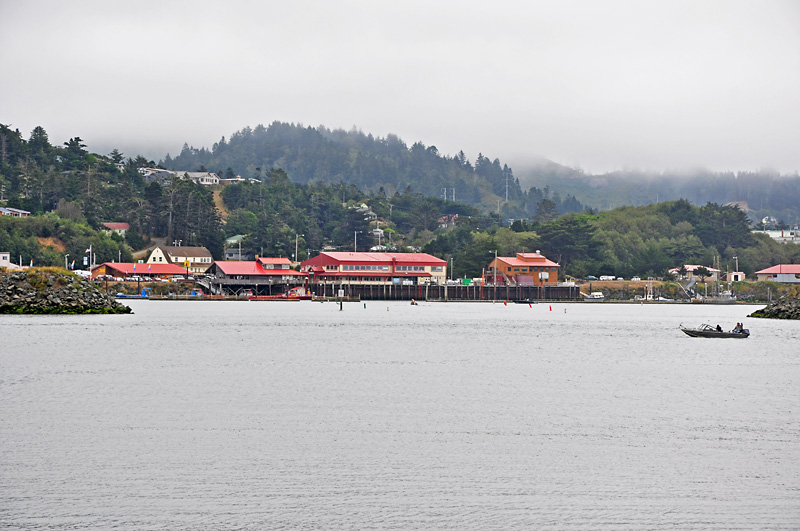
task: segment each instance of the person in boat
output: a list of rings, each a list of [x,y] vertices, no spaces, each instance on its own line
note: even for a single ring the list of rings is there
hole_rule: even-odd
[[[723,331],[720,325],[719,324],[716,326],[716,330],[717,332],[721,332]]]
[[[743,330],[743,324],[737,322],[736,326],[734,327],[733,332],[737,333],[741,333]]]

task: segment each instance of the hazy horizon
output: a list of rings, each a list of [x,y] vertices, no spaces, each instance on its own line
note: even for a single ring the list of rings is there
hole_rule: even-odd
[[[140,154],[155,160],[179,153],[183,144],[207,148],[239,129],[277,121],[349,130],[353,127],[380,137],[395,133],[410,145],[419,141],[449,156],[461,150],[473,161],[479,153],[520,169],[542,158],[592,173],[631,169],[657,171],[702,168],[711,171],[754,171],[767,168],[789,175],[800,170],[800,4],[788,1],[748,2],[499,2],[490,7],[476,2],[369,4],[355,2],[255,5],[244,2],[62,2],[0,0],[0,65],[5,79],[0,88],[0,122],[20,130],[26,139],[37,125],[44,127],[55,145],[79,135],[93,152],[108,153],[115,147],[130,157]]]

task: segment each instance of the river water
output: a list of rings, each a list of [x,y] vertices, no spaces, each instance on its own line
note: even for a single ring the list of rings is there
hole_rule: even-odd
[[[535,529],[800,529],[800,323],[745,318],[754,306],[452,303],[345,303],[343,312],[333,303],[131,301],[134,316],[0,316],[0,527],[20,529]],[[688,338],[678,330],[680,325],[745,323],[753,335],[744,341]]]

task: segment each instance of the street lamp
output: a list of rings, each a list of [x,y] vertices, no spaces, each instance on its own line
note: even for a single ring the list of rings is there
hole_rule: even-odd
[[[357,252],[357,234],[362,233],[364,232],[362,231],[354,231],[354,252]]]

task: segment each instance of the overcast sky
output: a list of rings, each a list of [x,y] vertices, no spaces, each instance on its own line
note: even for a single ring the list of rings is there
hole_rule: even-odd
[[[128,156],[142,153],[154,159],[179,152],[183,143],[205,148],[242,127],[279,121],[361,130],[381,137],[394,132],[409,144],[420,141],[448,155],[463,150],[472,161],[478,153],[518,166],[538,156],[594,172],[628,168],[660,170],[701,166],[713,170],[749,170],[769,167],[791,174],[800,169],[800,3],[796,1],[522,1],[282,2],[201,1],[0,1],[0,122],[21,130],[26,139],[37,124],[46,128],[53,144],[80,135],[93,151],[106,153],[116,146]]]

